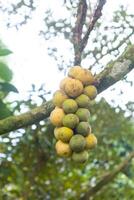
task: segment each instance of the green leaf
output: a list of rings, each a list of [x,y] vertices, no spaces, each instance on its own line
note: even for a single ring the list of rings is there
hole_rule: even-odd
[[[7,107],[5,103],[4,104],[2,100],[0,100],[0,120],[9,116],[12,114],[11,112]]]
[[[9,93],[7,92],[13,92],[18,93],[18,92],[17,88],[13,85],[9,83],[6,82],[2,83],[4,82],[0,82],[0,91],[5,92]]]
[[[7,48],[1,40],[0,41],[0,56],[6,56],[14,52],[12,52],[12,51]]]
[[[13,53],[12,51],[6,48],[1,48],[0,46],[0,56],[6,56]]]
[[[0,78],[8,82],[11,81],[13,75],[12,72],[7,65],[6,63],[5,65],[5,63],[1,61],[0,64]]]

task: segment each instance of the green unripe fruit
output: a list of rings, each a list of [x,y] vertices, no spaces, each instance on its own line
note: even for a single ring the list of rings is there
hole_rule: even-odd
[[[77,126],[79,122],[79,117],[78,119],[77,115],[73,114],[68,114],[64,116],[63,119],[63,124],[64,126],[72,129],[76,127]]]
[[[80,152],[83,151],[86,145],[86,141],[84,137],[81,135],[78,134],[73,136],[72,137],[70,140],[69,144],[72,150],[72,151],[76,152]]]
[[[87,108],[89,111],[96,103],[96,101],[94,100],[90,100],[88,105]]]
[[[78,106],[75,100],[71,99],[68,99],[64,101],[62,107],[65,113],[75,113],[77,111],[78,107]]]
[[[88,160],[89,156],[88,152],[85,150],[83,151],[78,153],[74,152],[73,152],[72,156],[72,160],[79,163],[84,163]]]
[[[90,101],[89,97],[87,95],[83,94],[82,94],[75,99],[79,107],[83,108],[87,108]]]
[[[77,125],[76,130],[76,131],[79,135],[80,134],[84,136],[87,136],[90,132],[91,134],[91,127],[90,127],[88,122],[81,122]]]
[[[76,113],[76,114],[78,117],[80,121],[88,121],[90,116],[90,113],[88,109],[84,108],[79,108]]]

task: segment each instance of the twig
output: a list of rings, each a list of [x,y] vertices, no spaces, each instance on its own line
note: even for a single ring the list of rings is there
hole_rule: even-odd
[[[108,65],[101,73],[96,76],[96,81],[98,92],[99,93],[103,91],[115,83],[120,80],[131,71],[134,67],[134,45],[130,45],[132,46],[128,46],[128,47],[122,55],[116,60],[109,64]],[[30,111],[23,114],[21,114],[17,116],[13,116],[0,120],[0,135],[1,135],[8,132],[13,131],[26,126],[31,125],[40,121],[43,120],[49,116],[51,111],[53,110],[54,106],[52,102],[53,101],[50,101],[43,104],[44,105],[35,108]]]
[[[111,53],[114,52],[114,51],[119,49],[134,33],[134,27],[131,33],[130,31],[130,34],[126,36],[123,40],[121,40],[117,46],[110,49],[105,53],[100,56],[90,67],[91,70],[92,68],[95,64],[99,64],[99,62],[102,58]],[[88,52],[87,56],[89,54]]]
[[[77,16],[75,26],[73,30],[73,34],[72,41],[74,46],[75,56],[75,65],[80,64],[81,60],[81,55],[79,49],[80,49],[80,45],[82,34],[83,25],[84,25],[86,17],[87,11],[87,5],[86,0],[80,0],[79,3],[77,11]]]
[[[88,41],[89,36],[94,27],[95,24],[100,17],[101,17],[102,13],[103,6],[105,5],[106,1],[107,0],[99,0],[97,8],[96,8],[92,18],[92,20],[88,27],[87,31],[84,36],[82,40],[81,41],[80,48],[80,52],[82,52],[86,46]]]

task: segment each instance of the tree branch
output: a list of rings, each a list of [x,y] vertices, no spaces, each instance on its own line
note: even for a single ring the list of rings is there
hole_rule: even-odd
[[[103,91],[121,79],[134,68],[134,45],[130,45],[132,46],[128,46],[128,47],[125,51],[117,60],[110,62],[107,66],[101,73],[96,76],[96,81],[98,92],[99,93]],[[0,135],[1,135],[8,132],[13,131],[26,126],[31,125],[42,120],[43,120],[49,116],[51,111],[53,110],[54,106],[52,103],[52,101],[49,101],[40,106],[35,108],[30,111],[23,114],[21,114],[17,116],[13,116],[0,120]]]
[[[102,13],[103,6],[105,5],[106,1],[107,0],[99,0],[98,3],[97,8],[96,8],[92,17],[91,23],[89,25],[85,34],[83,38],[82,37],[82,32],[83,26],[85,22],[87,13],[87,5],[86,0],[80,0],[79,3],[77,13],[77,17],[74,29],[73,28],[73,33],[72,42],[74,46],[75,59],[74,60],[74,65],[80,65],[81,61],[81,59],[82,53],[87,44],[89,36],[94,27],[95,24],[100,17],[101,17]]]
[[[92,18],[92,20],[88,27],[87,31],[84,36],[82,40],[81,41],[80,48],[80,52],[82,52],[86,46],[88,41],[89,36],[95,25],[95,24],[100,17],[101,17],[102,13],[103,6],[105,5],[106,1],[107,0],[99,0],[98,3],[97,8],[96,8]]]
[[[96,77],[98,83],[97,88],[99,93],[103,91],[115,83],[120,80],[126,75],[133,69],[134,69],[134,45],[129,45],[125,50],[123,54],[116,60],[109,63],[107,65],[103,71],[99,74]]]
[[[13,116],[6,118],[2,120],[0,120],[0,135],[1,135],[8,132],[16,130],[20,128],[25,127],[29,125],[31,125],[44,119],[48,117],[51,111],[53,110],[54,106],[52,103],[52,101],[48,101],[40,106],[35,108],[28,112],[21,114],[17,116]]]
[[[80,48],[80,44],[82,33],[83,26],[85,22],[87,11],[87,5],[86,0],[80,0],[79,3],[77,11],[77,17],[74,29],[73,30],[73,35],[72,39],[74,47],[75,55],[75,61],[74,65],[79,65],[81,62],[81,54],[79,50]]]
[[[87,191],[85,195],[81,198],[79,199],[82,200],[89,200],[91,196],[92,197],[93,196],[100,190],[110,182],[125,168],[126,168],[129,163],[132,159],[133,157],[134,159],[134,151],[130,153],[126,159],[111,172],[110,172],[103,176],[101,180],[93,187]]]

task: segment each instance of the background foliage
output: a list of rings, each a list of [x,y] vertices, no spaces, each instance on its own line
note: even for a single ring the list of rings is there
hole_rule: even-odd
[[[68,200],[80,199],[88,189],[96,184],[104,174],[112,170],[117,165],[127,156],[129,152],[133,151],[134,141],[134,129],[133,118],[134,106],[133,102],[127,102],[125,111],[119,106],[114,107],[107,103],[103,97],[99,101],[95,102],[91,106],[91,115],[90,122],[94,132],[98,139],[98,145],[96,149],[90,152],[89,162],[84,165],[77,165],[69,160],[65,160],[56,156],[54,148],[55,140],[53,136],[53,128],[48,119],[46,119],[36,124],[10,133],[0,137],[0,200],[32,200],[36,199],[41,200],[57,199]],[[132,23],[134,15],[127,13],[127,9],[122,6],[115,12],[111,21],[106,23],[102,16],[92,33],[88,42],[88,45],[83,54],[83,63],[91,60],[90,66],[95,72],[99,72],[109,60],[120,54],[123,50],[125,46],[131,43],[132,37],[134,30]],[[71,38],[71,34],[78,1],[68,1],[64,1],[64,6],[71,17],[54,20],[52,10],[45,11],[44,22],[45,29],[40,30],[40,36],[50,41],[50,46],[47,53],[54,58],[58,68],[61,70],[73,63],[73,50]],[[1,43],[0,51],[0,120],[8,116],[21,113],[24,108],[31,109],[37,106],[37,102],[33,99],[36,93],[41,102],[45,102],[48,93],[43,86],[36,88],[35,84],[31,88],[27,100],[9,102],[7,97],[10,95],[10,92],[18,92],[15,86],[11,84],[13,73],[6,63],[5,58],[12,52]],[[132,162],[129,166],[118,175],[115,180],[106,186],[92,198],[96,200],[107,199],[128,200],[134,198],[134,163]],[[12,24],[11,18],[7,23],[8,27],[25,25],[28,19],[36,9],[36,2],[30,0],[27,4],[25,1],[21,1],[16,4],[12,4],[7,6],[0,4],[3,9],[3,13],[8,10],[8,16],[18,15],[22,6],[27,8],[27,12],[30,10],[31,15],[22,12],[24,19],[16,24]],[[53,46],[50,39],[63,37],[70,42],[70,60],[65,63],[63,55],[58,54],[58,47]]]

